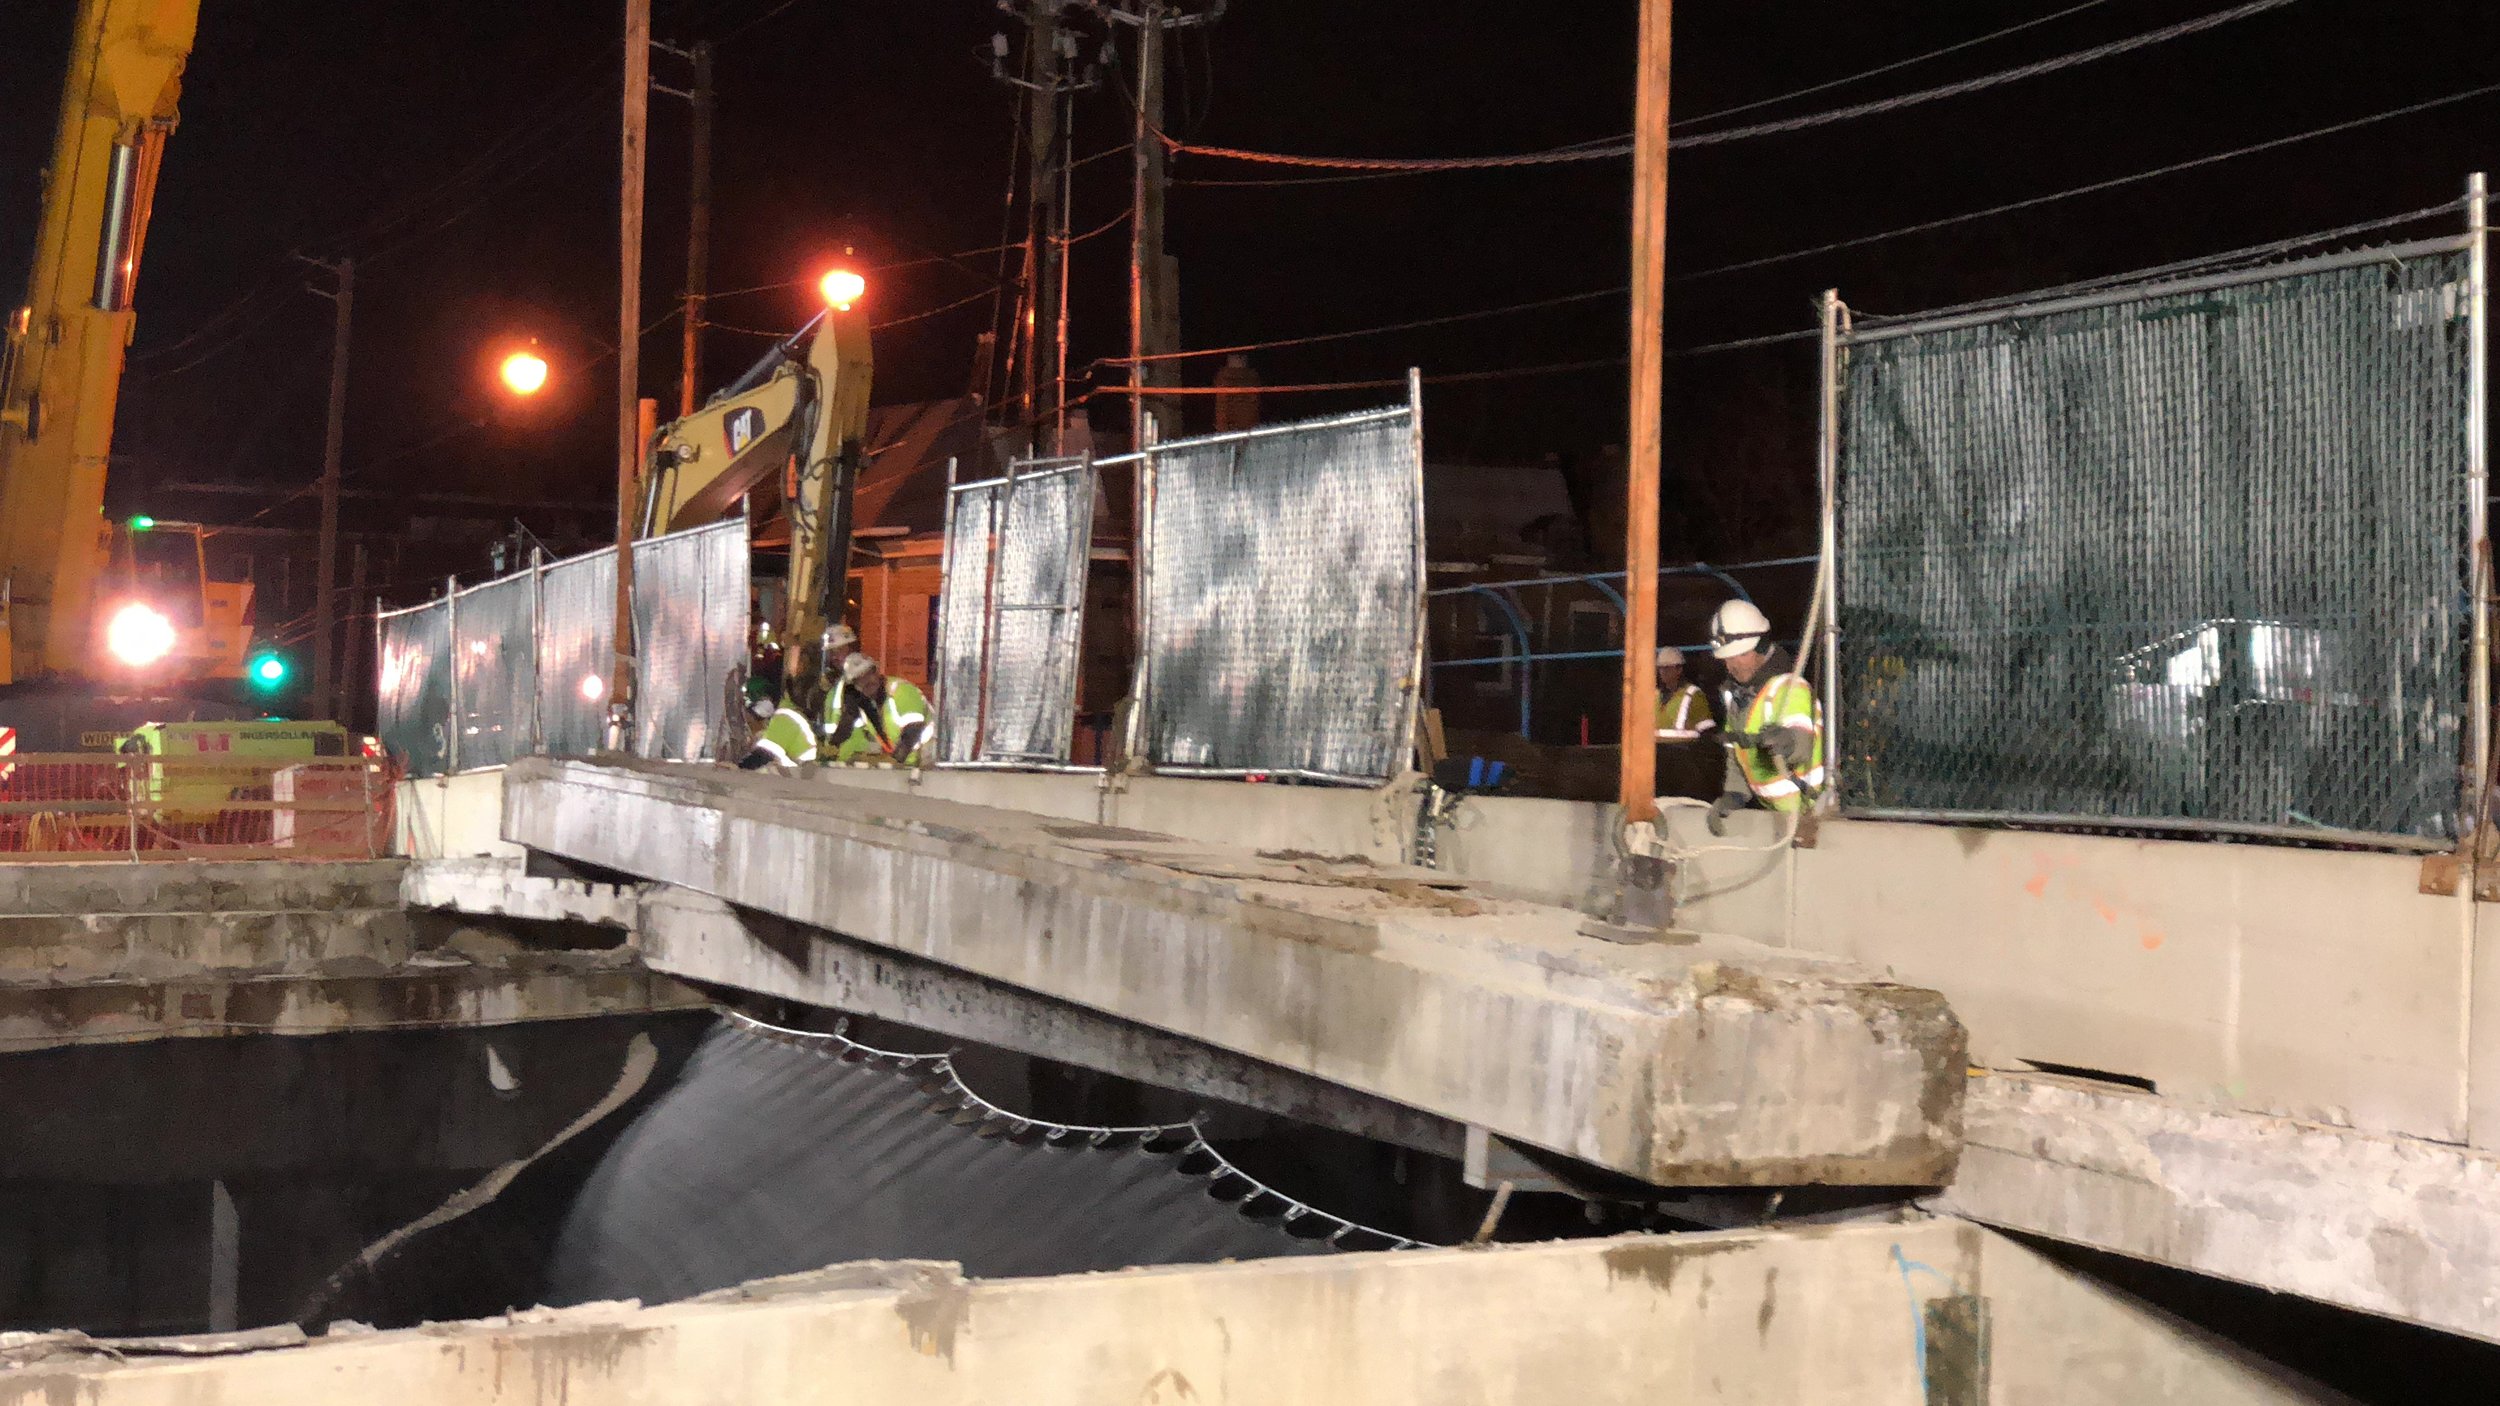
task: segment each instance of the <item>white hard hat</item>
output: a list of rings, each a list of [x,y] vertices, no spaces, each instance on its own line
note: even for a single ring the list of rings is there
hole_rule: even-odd
[[[1721,605],[1712,618],[1710,630],[1714,657],[1724,660],[1750,653],[1759,648],[1770,627],[1767,617],[1748,600],[1732,599]]]
[[[842,676],[847,682],[856,683],[878,667],[876,661],[863,653],[854,653],[844,660],[842,666]]]
[[[823,646],[828,650],[855,648],[860,640],[854,629],[845,623],[837,622],[828,627],[824,635]]]
[[[1669,645],[1657,647],[1655,654],[1655,664],[1662,666],[1670,663],[1683,664],[1683,651],[1680,647]]]

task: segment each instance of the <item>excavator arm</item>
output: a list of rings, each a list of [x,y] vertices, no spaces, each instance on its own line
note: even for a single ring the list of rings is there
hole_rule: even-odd
[[[94,644],[94,599],[109,540],[100,515],[123,358],[133,329],[133,293],[165,139],[175,125],[179,80],[194,39],[200,0],[82,0],[77,15],[54,152],[47,171],[27,298],[10,316],[0,357],[0,685],[42,674],[85,673]]]
[[[641,535],[648,536],[714,522],[765,481],[780,475],[791,526],[789,582],[779,633],[784,643],[785,685],[805,689],[819,674],[824,629],[841,615],[847,576],[853,492],[864,451],[872,361],[864,312],[833,308],[771,353],[698,412],[660,428],[645,470]]]

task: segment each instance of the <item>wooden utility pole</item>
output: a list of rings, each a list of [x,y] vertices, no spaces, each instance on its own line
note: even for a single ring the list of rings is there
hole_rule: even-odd
[[[360,540],[353,546],[349,585],[346,597],[348,607],[343,654],[345,660],[331,705],[331,718],[353,728],[359,692],[357,681],[367,675],[363,643],[371,627],[359,624],[364,618],[357,606],[366,600],[365,592],[368,580],[368,558],[366,544]]]
[[[714,91],[712,47],[708,41],[694,44],[692,51],[689,214],[685,294],[682,321],[682,364],[679,416],[693,415],[702,396],[700,334],[707,295],[711,207],[711,158]]]
[[[1630,286],[1629,407],[1623,703],[1619,800],[1626,822],[1654,821],[1657,815],[1655,734],[1657,699],[1655,668],[1661,442],[1665,229],[1668,165],[1671,0],[1642,0],[1638,36]]]
[[[334,332],[320,494],[320,513],[316,568],[313,691],[316,706],[334,705],[336,696],[333,662],[336,643],[336,563],[342,450],[353,311],[354,260],[344,258],[325,266],[334,276]]]
[[[620,301],[617,341],[619,374],[615,597],[609,694],[608,744],[619,751],[628,747],[633,668],[631,540],[643,439],[638,357],[641,311],[640,288],[649,86],[650,0],[625,0],[620,213]]]
[[[1166,154],[1161,141],[1164,102],[1163,9],[1155,0],[1139,0],[1135,13],[1138,26],[1136,78],[1137,98],[1134,146],[1129,291],[1129,367],[1131,446],[1140,449],[1149,442],[1146,426],[1152,414],[1142,393],[1147,383],[1149,347],[1156,341],[1149,330],[1158,307],[1148,287],[1161,271]]]
[[[1062,60],[1058,0],[1041,0],[1034,5],[1028,30],[1026,91],[1029,107],[1026,162],[1028,230],[1026,254],[1027,296],[1024,308],[1027,376],[1026,419],[1037,427],[1043,416],[1061,404],[1064,373],[1057,352],[1057,334],[1044,326],[1044,318],[1056,318],[1062,276],[1060,138],[1059,108],[1062,101]]]

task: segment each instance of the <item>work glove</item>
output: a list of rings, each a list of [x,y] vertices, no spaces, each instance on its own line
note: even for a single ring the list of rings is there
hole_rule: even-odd
[[[1763,747],[1777,757],[1792,771],[1803,772],[1811,763],[1814,737],[1810,732],[1800,728],[1783,726],[1766,729],[1761,735]]]
[[[1715,837],[1724,837],[1726,833],[1726,821],[1728,816],[1750,805],[1750,795],[1742,792],[1727,792],[1719,796],[1710,806],[1706,821],[1709,832]]]

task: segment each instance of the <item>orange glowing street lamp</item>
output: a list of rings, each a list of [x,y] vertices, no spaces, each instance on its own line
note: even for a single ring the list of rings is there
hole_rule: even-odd
[[[819,284],[819,290],[827,304],[837,311],[848,311],[865,293],[865,279],[859,274],[846,268],[836,268],[824,274]]]
[[[549,365],[545,359],[533,351],[519,350],[506,355],[500,366],[499,374],[504,386],[515,395],[527,397],[537,393],[546,385],[549,375]]]

